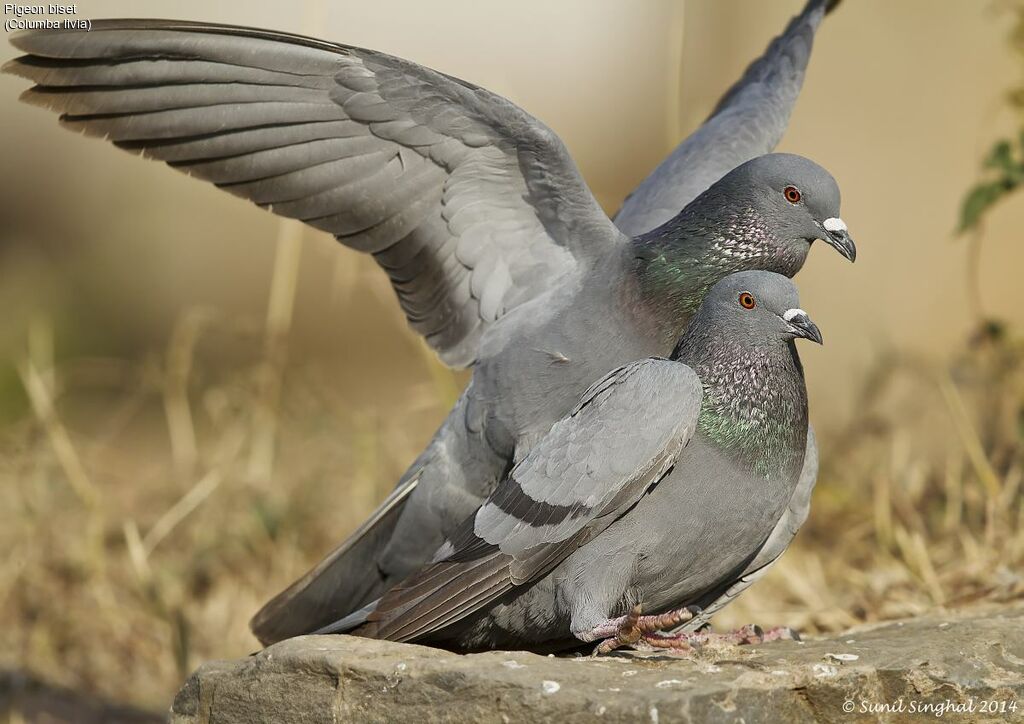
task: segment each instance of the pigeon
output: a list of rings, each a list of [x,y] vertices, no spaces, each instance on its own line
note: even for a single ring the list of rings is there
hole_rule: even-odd
[[[767,269],[791,276],[799,270],[813,240],[822,239],[852,261],[856,250],[839,213],[839,188],[827,171],[806,159],[781,153],[754,157],[760,146],[734,141],[735,122],[772,144],[786,122],[776,111],[796,95],[824,3],[813,1],[722,101],[697,144],[688,141],[699,197],[678,199],[681,213],[634,239],[617,228],[597,204],[557,135],[517,106],[483,88],[379,52],[271,31],[178,21],[95,20],[90,31],[31,31],[13,34],[10,42],[28,54],[6,64],[5,70],[37,83],[22,98],[60,113],[64,126],[168,164],[273,211],[334,234],[343,244],[372,254],[390,278],[411,326],[453,367],[475,366],[471,382],[440,429],[371,518],[315,568],[267,604],[253,619],[252,629],[264,644],[313,630],[379,597],[384,589],[415,571],[555,421],[566,414],[590,381],[631,360],[671,351],[675,337],[717,279],[742,269]],[[760,123],[757,109],[763,106],[772,122]],[[704,150],[718,144],[728,153]]]
[[[690,649],[689,636],[662,632],[693,617],[696,602],[731,580],[758,555],[792,499],[803,467],[808,417],[806,388],[795,339],[823,342],[819,329],[800,307],[796,288],[788,278],[771,272],[751,271],[729,275],[714,285],[668,358],[650,357],[621,366],[591,385],[568,415],[557,421],[438,550],[432,563],[392,588],[363,611],[324,629],[383,639],[423,643],[459,650],[504,649],[558,649],[595,641],[599,653],[625,645]]]

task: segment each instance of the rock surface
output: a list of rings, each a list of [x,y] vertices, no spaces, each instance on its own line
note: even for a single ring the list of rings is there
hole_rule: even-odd
[[[520,652],[493,652],[463,656],[425,647],[340,636],[309,636],[282,642],[244,660],[209,662],[198,669],[179,692],[171,708],[171,724],[278,722],[585,722],[753,722],[962,721],[1024,722],[1024,606],[994,612],[925,617],[853,630],[831,638],[704,650],[694,659],[631,653],[602,657],[555,658]]]

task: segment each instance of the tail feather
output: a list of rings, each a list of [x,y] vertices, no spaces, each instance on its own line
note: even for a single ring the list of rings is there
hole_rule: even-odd
[[[318,635],[323,634],[335,634],[348,633],[366,623],[369,616],[379,605],[380,599],[377,599],[337,621],[317,629],[313,633]]]
[[[418,481],[418,476],[413,476],[397,487],[366,522],[316,566],[262,607],[249,623],[251,631],[265,646],[290,637],[309,633],[337,622],[382,594],[385,582],[376,564],[380,554],[389,541],[405,504]]]

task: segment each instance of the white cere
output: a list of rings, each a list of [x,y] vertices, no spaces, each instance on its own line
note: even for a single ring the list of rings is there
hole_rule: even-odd
[[[822,226],[829,232],[847,231],[847,226],[841,218],[835,217],[830,217],[832,218],[825,219]]]
[[[806,312],[800,308],[794,308],[786,311],[783,315],[783,319],[788,322],[792,321],[795,318],[801,316],[807,316]]]

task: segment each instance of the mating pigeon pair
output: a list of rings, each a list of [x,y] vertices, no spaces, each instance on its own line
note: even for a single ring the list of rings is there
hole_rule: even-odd
[[[411,324],[453,366],[475,365],[472,381],[445,423],[373,517],[313,571],[270,602],[253,620],[253,630],[264,643],[326,627],[380,599],[366,631],[393,619],[398,604],[393,586],[419,571],[441,545],[460,561],[492,544],[516,558],[514,519],[528,522],[530,500],[548,503],[541,520],[574,532],[529,569],[539,592],[547,575],[590,539],[611,522],[600,511],[626,512],[616,487],[639,508],[657,492],[626,479],[626,459],[589,458],[590,442],[573,438],[561,463],[542,457],[559,445],[559,434],[589,435],[602,425],[620,424],[641,433],[651,423],[654,442],[631,441],[633,462],[662,443],[678,455],[684,441],[710,452],[713,440],[736,441],[724,417],[694,437],[700,397],[680,362],[630,362],[670,351],[712,287],[736,271],[761,270],[792,276],[800,269],[814,239],[823,239],[852,261],[856,251],[839,216],[839,189],[827,171],[797,155],[766,155],[780,138],[802,81],[815,30],[825,11],[824,0],[812,0],[719,103],[711,117],[629,198],[613,224],[598,206],[558,137],[519,108],[482,88],[382,53],[269,31],[171,21],[95,21],[91,32],[35,31],[12,36],[12,42],[27,53],[6,68],[37,83],[24,99],[62,113],[62,124],[184,170],[276,212],[328,231],[348,246],[372,253],[389,275]],[[754,520],[721,518],[713,523],[735,539],[724,548],[679,521],[644,537],[694,549],[679,561],[705,568],[686,590],[643,591],[645,611],[680,602],[703,607],[692,627],[730,600],[782,552],[805,517],[818,459],[804,414],[787,445],[806,446],[779,470],[797,465],[797,483],[780,505],[774,496]],[[614,498],[601,502],[597,488],[580,501],[559,497],[558,467],[604,466],[623,474],[602,483]],[[790,294],[768,277],[748,278],[754,315],[777,314]],[[506,472],[547,469],[550,489],[515,499]],[[466,530],[467,521],[491,509],[511,515],[500,532]],[[520,572],[490,573],[491,588],[450,615],[467,614]],[[657,370],[689,379],[687,399],[674,397]],[[609,382],[573,417],[580,396],[598,378]],[[752,416],[769,415],[759,398],[733,402]],[[610,420],[626,397],[636,400],[633,419]],[[761,466],[779,465],[780,441],[772,437]],[[604,613],[607,619],[642,591],[631,588]],[[697,456],[709,472],[730,469],[708,452]],[[595,453],[622,449],[610,431]],[[717,397],[703,376],[705,409]],[[680,360],[698,365],[685,344]],[[772,401],[799,407],[797,397]]]
[[[433,563],[388,591],[380,600],[322,632],[351,630],[372,637],[436,644],[459,649],[553,647],[600,640],[597,651],[608,651],[624,643],[688,649],[691,636],[661,634],[661,630],[692,620],[694,612],[679,602],[693,603],[748,566],[779,521],[798,487],[807,438],[807,401],[802,369],[794,344],[796,337],[822,342],[818,328],[800,307],[792,281],[772,272],[752,271],[731,274],[712,287],[669,359],[649,358],[621,366],[591,385],[568,416],[559,420],[509,473],[475,514],[465,520],[436,554]],[[611,616],[636,605],[665,614]]]

